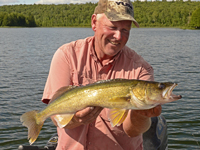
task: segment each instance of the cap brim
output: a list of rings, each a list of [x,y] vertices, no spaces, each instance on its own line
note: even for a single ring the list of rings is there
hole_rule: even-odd
[[[131,15],[127,15],[123,14],[123,15],[115,13],[105,12],[105,14],[110,21],[118,21],[127,20],[134,21],[132,22],[136,25],[135,26],[139,28],[139,24],[138,23]]]
[[[134,19],[133,22],[138,29],[139,27],[139,25],[137,21],[133,18]]]

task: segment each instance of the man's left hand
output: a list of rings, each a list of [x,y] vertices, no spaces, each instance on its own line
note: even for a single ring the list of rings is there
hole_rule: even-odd
[[[137,113],[147,117],[155,117],[160,115],[162,111],[162,106],[160,105],[157,106],[151,109],[143,110],[138,110],[136,111]]]

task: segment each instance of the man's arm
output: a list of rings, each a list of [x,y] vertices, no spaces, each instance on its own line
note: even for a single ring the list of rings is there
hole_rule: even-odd
[[[123,124],[123,128],[127,135],[131,136],[129,137],[134,137],[139,135],[142,134],[148,130],[151,125],[151,117],[155,117],[160,115],[161,113],[162,107],[159,105],[151,109],[145,110],[130,110],[127,117],[124,122]]]
[[[58,49],[55,53],[52,59],[48,76],[45,86],[43,94],[42,101],[47,104],[49,103],[49,102],[55,94],[60,88],[65,87],[71,85],[70,71],[70,67],[68,62],[64,53],[61,49]]]

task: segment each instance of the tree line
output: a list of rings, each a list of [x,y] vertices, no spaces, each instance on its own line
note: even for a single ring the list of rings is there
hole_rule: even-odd
[[[94,10],[98,3],[93,3],[89,3],[81,4],[69,4],[53,5],[55,4],[47,5],[36,4],[32,5],[10,5],[0,6],[0,26],[17,26],[40,27],[75,27],[73,26],[82,27],[90,27],[91,21],[91,15],[93,14]],[[198,28],[195,23],[196,23],[194,19],[192,19],[192,14],[200,8],[200,2],[192,1],[183,2],[183,0],[177,1],[168,2],[164,0],[160,1],[150,2],[149,1],[143,2],[137,1],[133,2],[135,18],[137,20],[141,27],[180,27],[184,28],[193,27]],[[195,15],[197,16],[196,21],[199,20],[200,15]]]
[[[189,25],[191,27],[195,28],[196,29],[200,29],[200,8],[199,8],[193,12]]]
[[[20,13],[4,13],[0,12],[0,25],[3,26],[14,26],[29,27],[36,27],[36,25],[34,17],[32,14],[26,15],[24,15]]]

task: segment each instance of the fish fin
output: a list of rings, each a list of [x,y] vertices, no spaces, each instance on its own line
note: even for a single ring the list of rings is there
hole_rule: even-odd
[[[51,99],[49,103],[50,103],[56,99],[64,93],[68,91],[77,87],[78,86],[74,86],[71,85],[67,86],[62,87],[56,91],[52,98]]]
[[[65,127],[71,120],[73,118],[74,114],[63,114],[61,115],[55,115],[54,118],[58,126],[61,128]]]
[[[38,117],[37,116],[38,111],[34,110],[34,111],[27,112],[23,114],[20,118],[20,120],[23,124],[22,125],[27,127],[28,129],[28,137],[30,145],[34,143],[36,140],[38,136],[43,125],[44,121],[40,121]]]
[[[128,112],[129,111],[125,109],[121,109],[115,108],[116,109],[111,109],[110,113],[109,111],[109,116],[108,117],[111,122],[111,126],[113,127],[116,126],[120,126],[123,122],[127,116]]]

